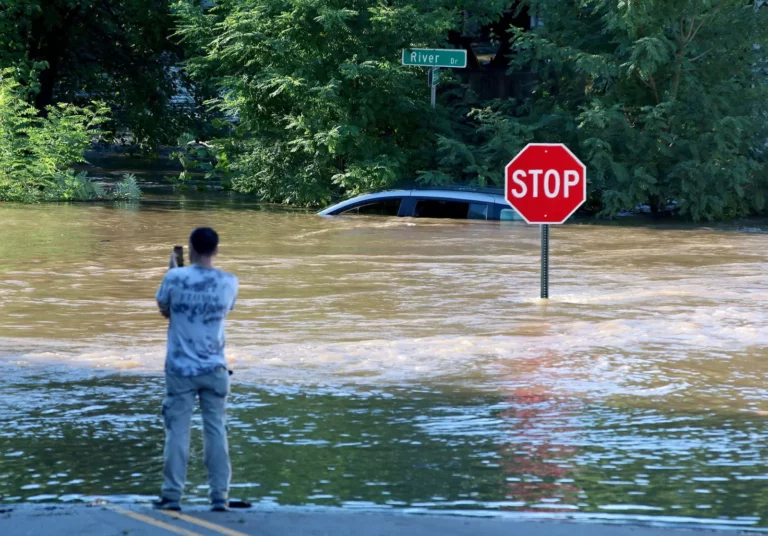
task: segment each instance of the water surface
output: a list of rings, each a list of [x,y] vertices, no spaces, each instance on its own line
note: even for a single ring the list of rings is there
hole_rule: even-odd
[[[265,504],[521,512],[630,519],[695,520],[768,527],[766,347],[768,238],[760,224],[716,228],[576,225],[552,228],[552,300],[539,301],[538,228],[515,223],[367,218],[325,219],[301,211],[277,211],[229,199],[152,199],[139,205],[89,205],[0,206],[4,232],[0,247],[0,501],[146,500],[159,491],[163,431],[158,413],[162,392],[165,324],[152,300],[173,244],[183,242],[193,226],[212,225],[222,234],[220,266],[240,276],[240,298],[228,324],[229,357],[235,370],[230,425],[234,470],[233,495]],[[196,418],[188,499],[205,501],[206,491],[199,428]]]

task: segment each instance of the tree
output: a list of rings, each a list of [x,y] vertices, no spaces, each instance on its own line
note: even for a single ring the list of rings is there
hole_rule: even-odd
[[[172,98],[180,88],[189,86],[183,72],[173,68],[180,60],[181,49],[169,39],[174,23],[168,0],[0,0],[0,67],[13,67],[18,78],[32,94],[36,108],[43,116],[48,106],[60,102],[82,103],[95,99],[110,103],[115,121],[111,129],[117,131],[127,127],[136,143],[154,145],[173,142],[180,132],[191,128],[189,118],[173,106]]]
[[[525,5],[545,23],[533,32],[511,29],[513,56],[510,70],[530,69],[538,74],[538,85],[531,99],[524,102],[490,103],[482,112],[474,112],[480,130],[503,124],[503,132],[510,136],[520,133],[518,146],[527,141],[556,141],[568,143],[587,165],[590,188],[601,199],[604,215],[647,202],[657,211],[671,201],[679,202],[683,212],[696,220],[746,215],[764,209],[768,182],[765,170],[768,108],[766,68],[768,37],[768,10],[757,9],[753,2],[732,0],[637,0],[614,2],[603,0],[525,0]],[[471,156],[490,151],[493,139],[444,138],[441,173],[448,175],[455,170],[456,144]]]
[[[185,44],[202,52],[186,66],[196,79],[214,79],[222,97],[215,101],[216,108],[236,119],[233,136],[229,137],[228,163],[238,173],[232,184],[236,190],[259,193],[266,200],[305,205],[314,205],[340,193],[350,194],[391,185],[399,179],[415,177],[416,171],[432,163],[434,115],[430,111],[424,70],[403,68],[400,64],[400,50],[412,46],[440,44],[460,17],[441,0],[381,2],[377,0],[222,0],[210,11],[193,2],[186,2],[179,8],[180,36]]]

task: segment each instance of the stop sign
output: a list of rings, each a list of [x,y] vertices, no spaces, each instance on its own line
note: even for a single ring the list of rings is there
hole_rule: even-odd
[[[586,201],[586,167],[564,144],[553,144],[533,143],[528,145],[505,167],[505,199],[523,218],[528,224],[562,224]]]

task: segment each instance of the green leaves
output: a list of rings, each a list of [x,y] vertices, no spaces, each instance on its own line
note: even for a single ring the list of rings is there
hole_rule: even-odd
[[[117,200],[121,200],[130,201],[139,199],[141,195],[141,190],[134,174],[124,174],[122,181],[118,183],[112,197]]]
[[[180,10],[180,37],[205,52],[190,67],[215,81],[221,96],[214,105],[237,119],[236,135],[213,143],[231,145],[229,168],[234,174],[232,186],[239,191],[256,193],[267,200],[312,206],[328,201],[332,197],[388,187],[403,178],[411,179],[432,158],[435,136],[430,132],[434,120],[429,107],[428,92],[422,70],[401,68],[399,55],[402,48],[418,43],[437,45],[455,21],[453,13],[436,1],[382,3],[377,0],[234,0],[220,4],[209,16],[190,8]],[[212,25],[209,17],[216,17],[211,32],[201,30]]]
[[[693,219],[721,218],[764,210],[768,177],[766,173],[768,11],[739,0],[525,0],[517,7],[544,22],[534,30],[496,28],[493,38],[510,39],[509,76],[528,79],[514,99],[482,99],[447,73],[441,77],[441,106],[431,111],[424,70],[400,66],[400,50],[407,47],[442,47],[451,31],[471,35],[473,25],[499,22],[510,4],[501,0],[393,0],[219,0],[210,8],[195,0],[137,0],[98,3],[91,0],[0,0],[0,64],[14,66],[4,74],[0,102],[0,197],[17,199],[74,198],[88,199],[133,193],[130,181],[121,190],[101,192],[84,177],[66,169],[81,160],[85,146],[105,129],[128,126],[134,139],[143,144],[173,143],[182,131],[211,140],[208,144],[183,143],[177,156],[185,170],[176,182],[183,187],[209,182],[257,194],[267,201],[316,206],[333,198],[388,187],[398,182],[501,184],[504,166],[528,141],[565,142],[588,164],[591,206],[608,216],[646,202],[656,211],[674,200]],[[109,103],[111,123],[104,104],[47,106],[46,100],[80,103],[95,96]],[[188,101],[176,107],[170,98],[179,87],[187,90]],[[181,68],[173,64],[183,55],[188,59]]]
[[[218,145],[197,142],[195,136],[187,132],[179,137],[177,145],[181,148],[171,154],[171,159],[177,159],[184,169],[178,176],[169,178],[176,189],[189,189],[193,187],[202,192],[211,188],[218,189],[231,189],[231,168],[227,152],[228,148],[226,144]]]
[[[643,37],[634,42],[628,49],[629,57],[628,61],[622,64],[621,67],[626,70],[626,76],[629,77],[636,75],[646,82],[657,73],[658,70],[670,61],[674,53],[674,44],[662,35],[651,37]]]
[[[760,66],[765,65],[768,36],[768,11],[734,1],[715,2],[686,0],[629,2],[530,0],[525,3],[544,18],[545,24],[534,32],[518,33],[512,45],[518,57],[513,67],[537,70],[540,80],[525,121],[537,118],[549,127],[535,133],[538,141],[565,141],[586,162],[592,195],[602,196],[604,216],[648,202],[655,211],[676,200],[682,212],[694,220],[732,217],[763,209],[766,184],[766,141],[768,137],[768,80]]]
[[[472,110],[466,114],[466,123],[453,136],[443,135],[438,138],[438,173],[422,170],[418,180],[427,184],[435,184],[459,182],[480,186],[499,185],[503,180],[503,169],[519,150],[533,139],[536,126],[514,117],[512,107],[497,103],[485,108]]]
[[[71,102],[81,105],[94,100],[106,101],[115,112],[110,117],[110,130],[118,135],[129,129],[131,142],[150,151],[160,144],[170,144],[180,132],[191,129],[195,125],[202,130],[203,101],[207,94],[205,85],[192,87],[186,73],[176,67],[184,53],[181,46],[170,38],[174,23],[169,0],[0,0],[0,68],[13,67],[16,79],[29,91],[27,96],[39,111],[59,102]]]
[[[419,178],[426,183],[461,182],[501,185],[503,165],[528,141],[567,143],[588,166],[591,208],[606,217],[647,202],[655,212],[676,201],[682,213],[695,220],[732,217],[764,210],[767,184],[768,94],[765,47],[768,43],[768,9],[756,10],[738,1],[648,0],[615,3],[601,0],[527,0],[525,6],[545,22],[534,31],[510,28],[510,75],[533,71],[537,75],[533,94],[523,101],[502,100],[482,102],[467,89],[454,90],[451,121],[444,125],[437,149],[437,166],[422,171]]]
[[[76,200],[81,201],[116,198],[125,199],[137,198],[140,192],[134,178],[128,178],[116,188],[116,193],[108,192],[101,186],[91,181],[84,172],[78,173],[70,169],[73,164],[84,162],[84,152],[94,139],[103,134],[100,126],[106,121],[107,107],[102,103],[94,103],[89,106],[81,107],[65,104],[49,107],[47,117],[39,117],[36,109],[24,100],[24,92],[15,78],[12,69],[0,70],[0,200],[30,202],[45,200]]]

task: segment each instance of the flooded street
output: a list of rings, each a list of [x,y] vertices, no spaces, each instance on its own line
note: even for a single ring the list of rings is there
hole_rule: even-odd
[[[240,297],[228,323],[228,355],[234,371],[230,418],[234,497],[263,503],[436,510],[485,510],[635,520],[654,515],[670,522],[699,519],[710,524],[768,526],[768,363],[766,359],[768,307],[768,227],[723,226],[718,228],[576,225],[552,228],[550,302],[539,302],[539,228],[516,223],[372,218],[324,219],[309,213],[270,210],[225,199],[170,200],[157,197],[135,206],[80,205],[0,206],[4,232],[0,245],[0,501],[148,500],[159,492],[163,434],[160,417],[166,325],[153,299],[174,243],[184,243],[193,226],[212,225],[223,238],[218,266],[240,277]],[[207,501],[198,415],[194,423],[189,499]]]

